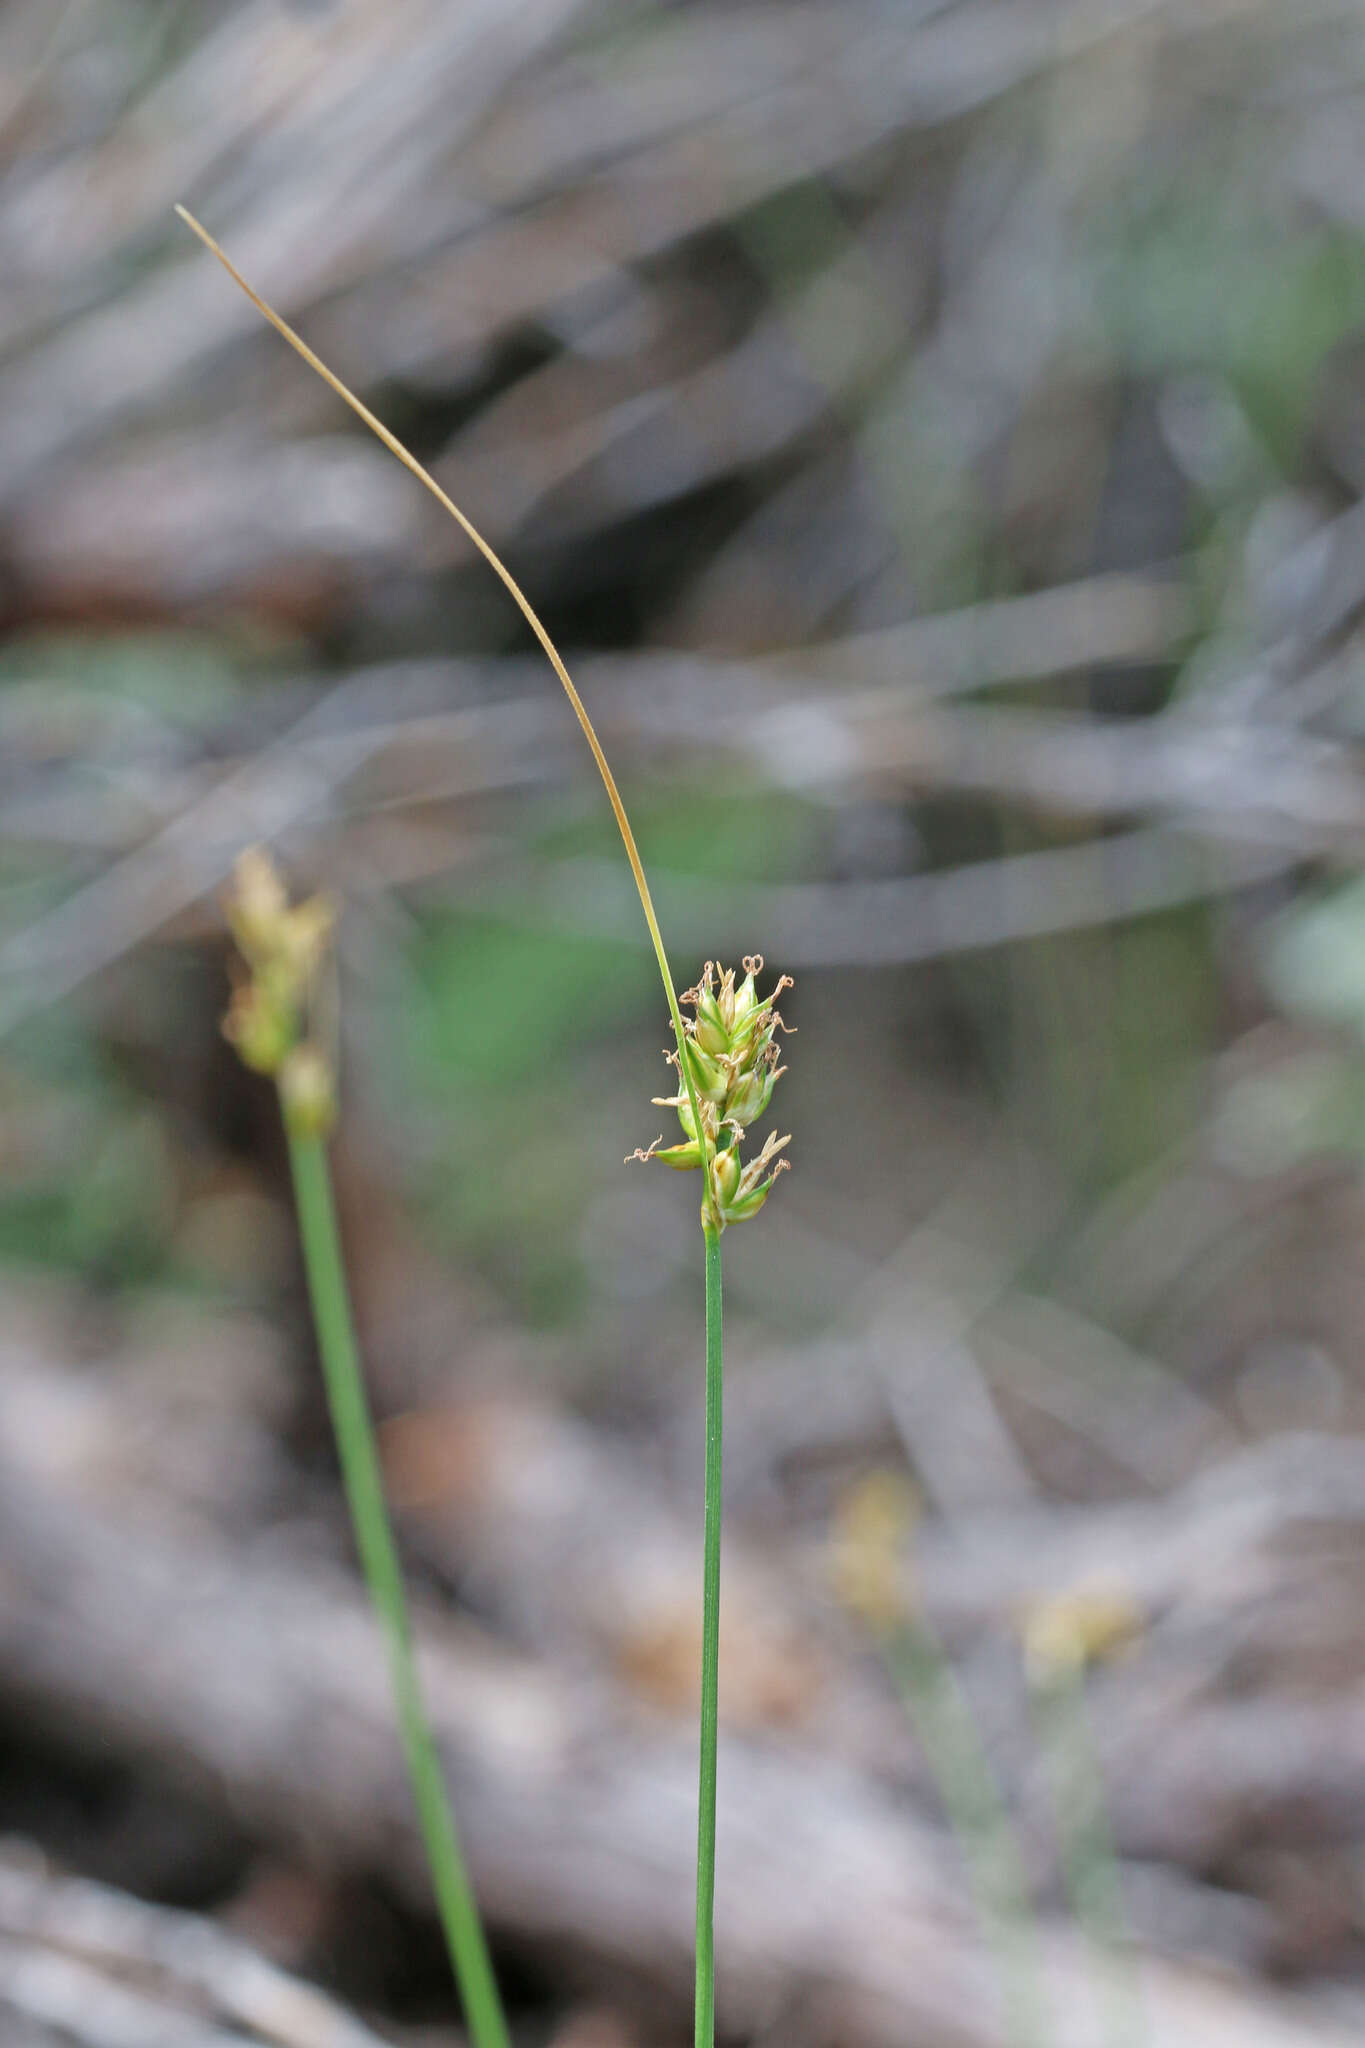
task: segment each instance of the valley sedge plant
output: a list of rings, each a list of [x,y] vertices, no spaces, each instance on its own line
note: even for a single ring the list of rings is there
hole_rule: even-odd
[[[771,1134],[753,1160],[741,1161],[747,1126],[765,1112],[780,1072],[775,1034],[783,1025],[774,1005],[786,977],[763,999],[756,988],[762,957],[745,959],[743,981],[708,962],[696,987],[682,997],[694,1013],[684,1018],[636,840],[616,782],[588,712],[547,629],[502,559],[429,472],[242,276],[212,235],[181,205],[174,211],[212,253],[267,322],[437,500],[505,586],[544,652],[572,708],[603,782],[635,882],[671,1017],[678,1092],[655,1100],[677,1109],[683,1142],[663,1149],[661,1140],[631,1157],[701,1171],[705,1290],[706,1374],[702,1647],[695,1956],[694,2048],[714,2048],[714,1943],[723,1375],[721,1235],[728,1224],[756,1216],[787,1161],[779,1156],[790,1140]],[[505,2048],[507,2035],[483,1936],[417,1684],[406,1612],[349,1310],[324,1145],[334,1112],[335,1076],[327,1056],[306,1032],[306,995],[315,966],[308,944],[301,966],[286,967],[283,1035],[259,994],[263,968],[243,945],[253,978],[233,1001],[226,1027],[245,1060],[276,1076],[289,1143],[310,1289],[357,1540],[373,1598],[387,1629],[403,1736],[446,1936],[475,2048]],[[276,878],[266,890],[270,916],[303,921],[304,934],[324,920],[310,904],[289,912]],[[243,899],[272,869],[248,866],[238,877],[234,926],[241,944],[245,931]]]
[[[1033,1924],[1025,1855],[966,1691],[914,1591],[905,1553],[918,1519],[918,1501],[905,1475],[880,1468],[861,1478],[838,1503],[831,1555],[834,1589],[842,1607],[869,1631],[898,1690],[960,1849],[966,1877],[999,1978],[1003,2035],[1012,2048],[1044,2048],[1055,2036],[1045,1993],[1042,1959]]]
[[[225,910],[246,971],[236,981],[223,1029],[245,1064],[276,1082],[287,1141],[308,1287],[324,1379],[355,1540],[369,1592],[384,1634],[403,1750],[444,1934],[474,2048],[510,2048],[510,2038],[418,1678],[400,1562],[384,1498],[381,1469],[353,1326],[326,1149],[336,1114],[335,1058],[320,1027],[317,986],[330,961],[333,907],[320,895],[292,907],[268,853],[252,848],[239,857]]]
[[[1142,1611],[1128,1589],[1091,1583],[1038,1602],[1023,1618],[1022,1642],[1024,1673],[1051,1792],[1062,1873],[1075,1917],[1084,1932],[1102,1980],[1107,2006],[1105,2033],[1113,2048],[1141,2048],[1148,2037],[1142,1989],[1125,1903],[1122,1866],[1107,1814],[1105,1782],[1088,1711],[1086,1687],[1090,1670],[1129,1651],[1144,1629]]]

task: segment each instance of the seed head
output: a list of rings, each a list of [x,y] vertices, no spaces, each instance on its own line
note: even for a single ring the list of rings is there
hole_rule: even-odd
[[[283,882],[268,852],[255,847],[240,855],[224,908],[248,973],[236,983],[222,1028],[247,1067],[277,1079],[287,1122],[297,1134],[321,1135],[335,1118],[335,1079],[330,1059],[308,1034],[309,1012],[316,978],[328,955],[334,921],[334,911],[327,897],[317,895],[291,908]]]
[[[268,851],[254,846],[240,853],[234,869],[233,885],[224,905],[230,926],[245,959],[254,966],[264,963],[278,950],[281,925],[288,916],[288,903],[284,885]]]
[[[242,982],[234,991],[222,1027],[224,1035],[234,1047],[244,1064],[255,1072],[273,1076],[277,1073],[293,1046],[298,1026],[288,1007],[270,998],[255,980]]]
[[[760,955],[743,961],[744,977],[737,983],[736,972],[707,961],[697,985],[680,998],[695,1014],[683,1022],[686,1035],[682,1050],[665,1053],[678,1076],[677,1092],[654,1102],[675,1110],[684,1131],[684,1142],[662,1149],[662,1140],[631,1156],[639,1160],[657,1159],[682,1171],[707,1165],[708,1192],[703,1205],[703,1224],[719,1229],[757,1214],[787,1161],[778,1157],[790,1139],[770,1135],[756,1158],[744,1165],[739,1147],[750,1124],[766,1113],[777,1079],[784,1073],[775,1034],[786,1028],[775,1006],[779,993],[792,984],[789,977],[780,977],[767,997],[759,997],[756,980],[764,965]],[[685,1060],[696,1093],[702,1126],[699,1133],[679,1060]]]
[[[830,1560],[835,1593],[848,1612],[878,1630],[893,1630],[905,1621],[915,1602],[915,1589],[909,1571],[908,1545],[919,1517],[918,1502],[909,1483],[901,1474],[882,1468],[863,1476],[839,1501],[834,1519]]]

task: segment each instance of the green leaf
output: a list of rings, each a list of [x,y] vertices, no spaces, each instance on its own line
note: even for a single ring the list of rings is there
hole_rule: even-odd
[[[1365,879],[1345,885],[1331,895],[1289,911],[1273,929],[1266,956],[1265,977],[1275,999],[1285,1008],[1320,1023],[1348,1029],[1365,1039]]]

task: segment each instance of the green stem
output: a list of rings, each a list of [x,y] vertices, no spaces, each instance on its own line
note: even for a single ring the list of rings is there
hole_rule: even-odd
[[[1121,1866],[1107,1818],[1105,1788],[1087,1710],[1084,1666],[1061,1663],[1055,1671],[1033,1682],[1033,1697],[1052,1794],[1063,1877],[1073,1909],[1102,1971],[1109,2010],[1107,2037],[1117,2047],[1141,2048],[1146,2032],[1142,1993],[1124,1904]]]
[[[716,1845],[716,1815],[722,1447],[722,1275],[719,1230],[709,1225],[704,1226],[706,1311],[706,1396],[703,1618],[696,1914],[696,1983],[694,2036],[695,2048],[714,2048],[714,1901]]]
[[[356,1543],[371,1597],[385,1634],[403,1748],[442,1923],[474,2048],[510,2048],[510,2040],[470,1880],[466,1869],[418,1679],[410,1623],[397,1551],[384,1499],[380,1465],[355,1340],[325,1147],[321,1139],[287,1134],[308,1284],[327,1392]]]

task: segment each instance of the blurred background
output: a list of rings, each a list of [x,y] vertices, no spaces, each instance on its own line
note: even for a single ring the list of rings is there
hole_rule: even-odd
[[[680,978],[754,950],[796,978],[778,1117],[795,1168],[755,1226],[730,1232],[719,1925],[721,2035],[754,2048],[1297,2048],[1358,2039],[1365,2019],[1365,898],[1359,742],[1365,711],[1365,12],[1333,0],[14,0],[0,21],[0,2014],[7,2043],[449,2047],[460,2038],[334,1473],[273,1099],[225,1047],[222,884],[249,842],[337,899],[345,1103],[336,1166],[359,1318],[445,1754],[522,2048],[669,2048],[688,2040],[701,1503],[701,1291],[696,1182],[620,1162],[667,1127],[666,1012],[614,827],[577,728],[511,604],[455,528],[269,331],[169,210],[180,199],[446,485],[510,563],[565,652],[626,792]]]

